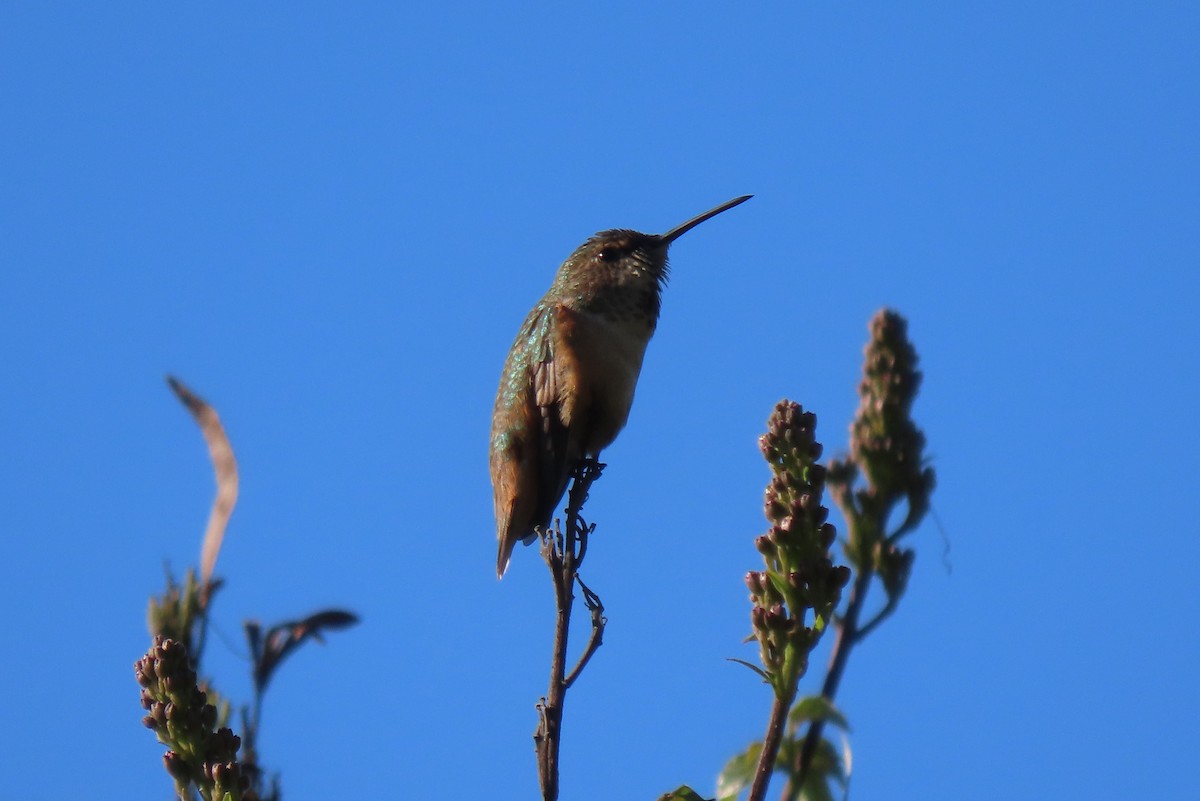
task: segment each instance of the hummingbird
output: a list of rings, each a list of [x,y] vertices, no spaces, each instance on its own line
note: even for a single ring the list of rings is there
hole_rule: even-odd
[[[663,289],[668,277],[668,248],[673,241],[699,224],[750,199],[749,194],[728,201],[661,234],[647,234],[625,229],[603,230],[582,243],[559,268],[551,287],[527,315],[507,355],[493,411],[489,458],[499,544],[497,578],[504,576],[517,540],[530,545],[547,526],[565,491],[572,468],[585,457],[595,457],[613,442],[628,418],[647,345],[657,326]]]

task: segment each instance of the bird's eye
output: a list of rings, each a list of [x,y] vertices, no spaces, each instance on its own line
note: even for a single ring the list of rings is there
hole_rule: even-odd
[[[619,259],[620,253],[619,249],[611,247],[608,247],[601,250],[598,254],[598,260],[605,262],[613,262]]]

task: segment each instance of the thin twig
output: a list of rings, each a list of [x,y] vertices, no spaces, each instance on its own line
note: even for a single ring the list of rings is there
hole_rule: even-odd
[[[580,582],[585,594],[585,601],[593,611],[593,632],[587,649],[568,679],[566,675],[566,655],[574,585],[578,579],[577,572],[587,547],[587,539],[593,529],[582,522],[581,511],[591,485],[601,474],[604,466],[591,458],[580,462],[573,470],[565,523],[557,532],[543,532],[542,552],[552,575],[557,612],[551,670],[548,692],[537,704],[539,723],[534,735],[540,784],[544,801],[557,801],[559,788],[559,753],[561,741],[561,727],[566,691],[599,645],[602,637],[603,624],[597,625],[597,608],[603,621],[602,608],[597,597]]]
[[[889,596],[887,603],[872,619],[858,628],[856,632],[855,640],[860,641],[866,638],[875,628],[886,620],[895,610],[898,606],[899,600],[899,596]]]
[[[585,604],[591,612],[592,626],[592,631],[583,653],[574,668],[564,681],[566,689],[572,685],[603,641],[603,634],[607,620],[604,615],[604,607],[599,597],[585,585],[581,578],[577,574],[576,581],[583,593]]]
[[[539,779],[544,801],[556,801],[558,795],[559,757],[561,722],[566,687],[563,681],[570,616],[573,599],[568,584],[565,593],[558,577],[565,571],[566,560],[560,560],[552,554],[547,559],[554,574],[557,612],[554,647],[548,693],[538,702],[539,725],[534,737],[539,771]]]

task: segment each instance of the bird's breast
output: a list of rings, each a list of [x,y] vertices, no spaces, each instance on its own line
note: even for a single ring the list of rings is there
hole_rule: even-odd
[[[653,325],[645,320],[617,320],[585,311],[559,307],[560,348],[563,358],[561,367],[564,373],[559,379],[562,395],[560,399],[563,421],[568,427],[583,426],[586,431],[587,451],[593,453],[608,446],[627,422],[646,348],[653,331]]]

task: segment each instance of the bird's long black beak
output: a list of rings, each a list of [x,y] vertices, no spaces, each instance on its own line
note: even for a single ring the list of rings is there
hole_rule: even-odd
[[[753,195],[745,195],[726,202],[697,216],[659,236],[660,242],[664,245],[668,245],[680,236],[705,221],[750,199]]]

